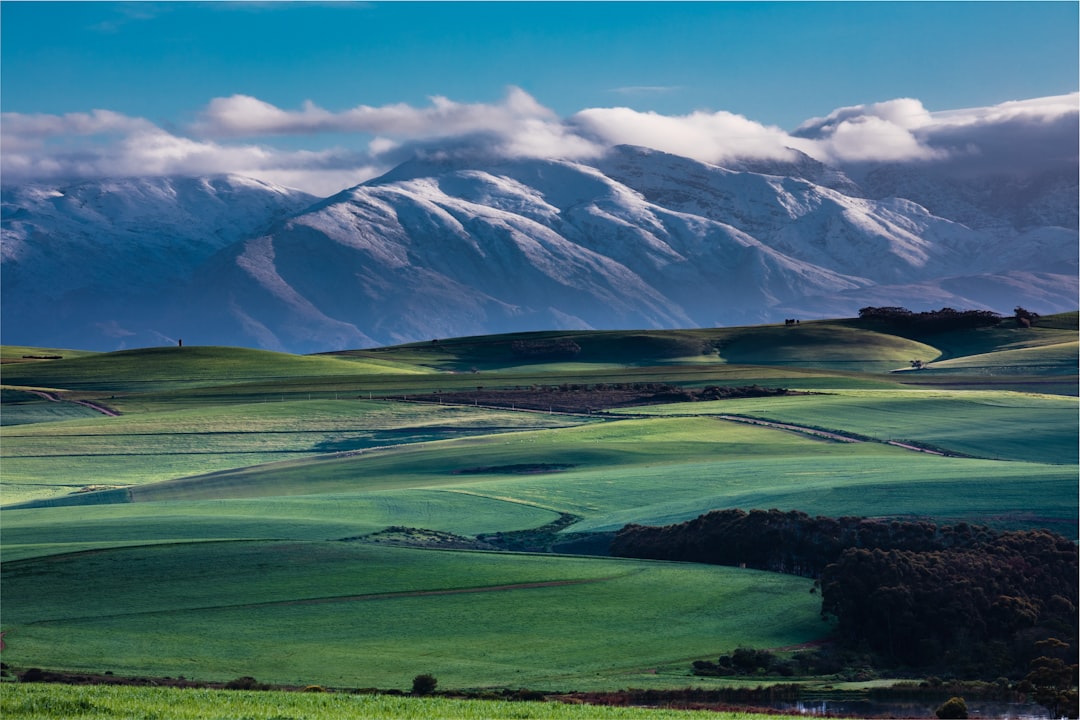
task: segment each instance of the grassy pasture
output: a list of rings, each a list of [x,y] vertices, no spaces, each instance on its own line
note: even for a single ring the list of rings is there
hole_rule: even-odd
[[[839,389],[820,394],[764,398],[747,398],[688,404],[682,403],[622,411],[663,415],[681,415],[690,412],[705,414],[734,414],[851,432],[881,440],[914,441],[965,454],[987,458],[1073,465],[1077,463],[1077,422],[1078,404],[1076,398],[1005,391],[966,390],[861,390]]]
[[[365,687],[407,687],[413,675],[430,671],[447,687],[523,686],[555,690],[571,685],[618,686],[624,675],[675,664],[656,678],[661,684],[690,682],[688,659],[714,655],[741,645],[786,646],[813,640],[825,632],[809,580],[754,571],[674,563],[392,548],[356,543],[233,543],[121,548],[97,553],[4,562],[5,623],[18,628],[7,635],[6,662],[79,670],[227,679],[248,673],[268,682]],[[750,612],[758,619],[751,626],[742,619]]]
[[[573,466],[573,473],[599,469],[615,473],[642,466],[675,466],[697,462],[771,459],[785,454],[808,455],[818,459],[844,453],[842,446],[807,439],[798,435],[706,418],[644,418],[546,430],[505,433],[381,449],[359,455],[287,461],[142,486],[131,490],[134,501],[180,500],[342,492],[476,485],[492,475],[472,475],[465,472],[473,468],[555,463]],[[553,474],[551,482],[562,484],[568,473]]]
[[[42,359],[40,356],[58,356],[62,359],[68,359],[98,355],[94,352],[69,349],[47,348],[39,347],[8,345],[0,345],[0,364],[11,364],[16,363],[31,364],[55,362],[51,359]],[[38,358],[28,357],[26,356],[39,356]]]
[[[91,671],[223,679],[251,674],[266,682],[407,688],[414,674],[432,672],[444,687],[529,687],[559,689],[678,687],[712,681],[688,677],[689,661],[745,646],[784,646],[815,638],[824,630],[807,580],[729,569],[591,558],[405,549],[344,540],[399,525],[470,535],[539,527],[568,512],[581,518],[570,530],[615,530],[627,522],[672,523],[714,508],[780,508],[832,515],[917,516],[1017,527],[1047,527],[1076,536],[1076,400],[1002,388],[1047,388],[1069,393],[1068,363],[1076,341],[1074,313],[1032,329],[996,328],[944,337],[900,338],[842,322],[664,332],[556,333],[474,338],[308,357],[219,348],[163,348],[4,365],[4,383],[63,389],[65,397],[98,399],[124,414],[62,419],[75,405],[40,402],[16,390],[2,395],[4,413],[22,421],[2,428],[4,662]],[[474,388],[605,382],[784,386],[827,394],[638,408],[649,417],[580,417],[384,401],[380,396]],[[845,444],[707,417],[710,413],[748,415],[930,444],[991,459],[942,458],[872,442]],[[582,349],[573,359],[522,358],[512,341],[572,338]],[[11,510],[14,500],[57,496],[94,484],[131,486],[121,491],[63,496],[71,506]],[[886,374],[913,359],[937,358],[945,371]],[[553,473],[520,470],[558,465]]]
[[[992,352],[969,355],[934,363],[927,369],[933,373],[947,372],[981,375],[1033,375],[1037,374],[1066,375],[1075,375],[1080,354],[1080,343],[1073,341],[1012,349],[996,350]]]
[[[830,324],[839,324],[858,329],[874,328],[881,332],[907,337],[937,349],[941,354],[938,360],[942,361],[972,355],[1065,343],[1077,340],[1077,312],[1044,316],[1036,326],[1028,328],[1018,327],[1012,320],[1006,319],[996,326],[944,332],[927,332],[921,328],[884,327],[858,320],[825,321]],[[933,358],[919,357],[925,361]]]
[[[0,414],[0,426],[23,425],[87,418],[96,418],[102,414],[91,408],[72,403],[48,401],[35,394],[15,389],[0,389],[0,403],[2,407]]]
[[[636,367],[696,364],[786,365],[857,371],[883,371],[904,365],[913,357],[930,359],[940,355],[940,351],[918,341],[849,327],[840,322],[807,322],[798,326],[766,325],[747,328],[720,328],[654,331],[586,331],[533,333],[461,338],[431,343],[417,343],[369,351],[351,351],[334,355],[358,359],[391,358],[401,362],[451,371],[522,369],[527,366],[541,365],[548,369],[570,369],[576,364]],[[514,352],[514,342],[523,340],[542,341],[571,340],[580,347],[580,352],[564,362],[531,359]]]
[[[1028,523],[1058,527],[1067,535],[1075,534],[1075,466],[940,457],[875,443],[838,444],[789,432],[704,417],[662,417],[626,420],[579,427],[505,434],[392,448],[351,457],[290,461],[142,486],[130,490],[134,503],[333,494],[406,496],[421,489],[447,491],[530,505],[580,516],[583,520],[570,530],[613,530],[629,522],[663,523],[684,520],[711,509],[726,507],[800,509],[814,513],[877,516],[915,515],[1012,525]],[[497,468],[557,463],[573,466],[556,473],[522,475]],[[493,469],[480,475],[461,473],[476,466]],[[422,525],[434,529],[449,530],[441,525]]]
[[[102,392],[135,392],[161,389],[217,385],[256,380],[275,382],[291,378],[326,375],[359,375],[404,373],[415,374],[423,370],[390,361],[373,360],[361,361],[325,356],[298,356],[259,350],[207,346],[203,347],[162,347],[95,354],[69,359],[11,365],[4,372],[5,383],[13,385],[55,387],[73,390],[92,390]]]
[[[111,418],[96,413],[88,420],[32,424],[6,429],[0,455],[4,461],[5,504],[57,495],[90,485],[129,486],[271,462],[286,457],[306,457],[486,433],[541,427],[559,427],[587,421],[570,417],[455,406],[415,405],[374,401],[317,400],[221,406],[213,405],[166,412],[144,413]]]
[[[337,540],[379,531],[390,525],[429,528],[466,536],[501,531],[523,530],[550,523],[559,517],[556,512],[526,504],[458,492],[416,490],[345,495],[327,495],[144,504],[140,503],[4,511],[4,561],[102,548],[151,543],[176,543],[223,540]]]
[[[76,716],[85,720],[128,720],[132,718],[169,718],[173,720],[220,720],[224,718],[244,718],[248,720],[279,720],[297,718],[312,720],[505,720],[528,718],[534,720],[676,720],[752,720],[765,717],[785,720],[779,715],[764,716],[747,713],[574,705],[559,703],[459,700],[436,697],[410,697],[313,693],[263,692],[132,687],[43,685],[6,683],[0,686],[0,715],[19,720],[65,720]]]

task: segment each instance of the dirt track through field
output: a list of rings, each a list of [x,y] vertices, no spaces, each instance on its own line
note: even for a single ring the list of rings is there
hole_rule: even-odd
[[[48,401],[58,403],[69,402],[86,407],[95,411],[111,417],[118,417],[120,413],[103,405],[89,401],[79,400],[67,400],[55,393],[44,391],[25,388],[20,388],[25,392],[36,395]]]

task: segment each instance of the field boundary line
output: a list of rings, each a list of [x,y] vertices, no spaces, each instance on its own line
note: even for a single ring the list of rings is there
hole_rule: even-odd
[[[828,430],[800,425],[738,415],[710,415],[704,417],[713,417],[724,420],[773,428],[788,431],[843,443],[858,443],[871,442],[883,444],[914,452],[929,454],[942,457],[950,457],[971,458],[976,457],[966,454],[928,446],[916,441],[910,441],[890,439],[879,439],[842,431]]]
[[[737,415],[728,415],[711,415],[707,416],[723,420],[766,427],[793,432],[842,443],[860,443],[867,442],[867,439],[839,431],[823,430],[795,424]]]
[[[611,576],[565,580],[542,581],[473,587],[426,590],[413,590],[353,595],[332,596],[222,605],[179,608],[168,608],[122,613],[75,617],[41,619],[21,624],[25,626],[58,624],[166,614],[281,607],[381,600],[417,597],[428,597],[549,588],[600,583],[618,579],[627,574]]]

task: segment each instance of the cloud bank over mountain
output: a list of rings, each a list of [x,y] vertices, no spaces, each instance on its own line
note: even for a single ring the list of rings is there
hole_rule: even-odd
[[[793,161],[801,154],[857,173],[859,166],[875,163],[933,163],[944,174],[957,175],[1034,173],[1077,166],[1080,131],[1080,93],[1007,102],[988,107],[929,112],[918,99],[904,98],[840,108],[789,131],[726,111],[698,111],[684,115],[665,115],[623,107],[587,108],[563,119],[519,87],[510,87],[502,99],[492,103],[464,103],[436,96],[425,107],[400,103],[332,111],[309,101],[298,109],[284,109],[255,97],[240,94],[212,99],[187,126],[169,126],[103,109],[64,115],[4,113],[0,127],[0,168],[6,184],[110,177],[197,176],[225,173],[246,175],[325,196],[377,176],[412,156],[479,153],[500,158],[595,160],[622,143],[644,146],[714,164],[738,159]]]

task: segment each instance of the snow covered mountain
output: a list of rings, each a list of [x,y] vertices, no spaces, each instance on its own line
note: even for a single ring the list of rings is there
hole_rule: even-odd
[[[495,158],[413,159],[387,174],[324,200],[239,178],[85,183],[74,188],[20,187],[4,194],[3,336],[10,343],[110,348],[180,337],[197,344],[238,344],[305,352],[473,334],[534,329],[647,328],[724,325],[853,314],[866,304],[1011,310],[1017,304],[1042,312],[1076,308],[1078,262],[1075,176],[985,180],[981,186],[881,167],[858,180],[807,157],[787,163],[742,162],[720,167],[639,147],[619,146],[595,162]]]
[[[205,178],[133,178],[54,185],[37,184],[4,188],[0,195],[3,341],[111,350],[128,339],[131,344],[157,344],[170,339],[165,316],[177,289],[184,286],[195,269],[223,247],[267,231],[275,222],[310,205],[317,197],[237,175]]]

